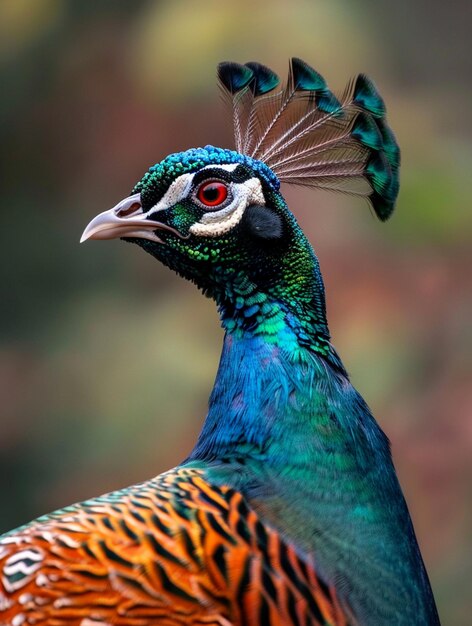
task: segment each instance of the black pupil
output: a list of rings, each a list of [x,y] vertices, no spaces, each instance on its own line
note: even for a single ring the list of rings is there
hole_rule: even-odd
[[[205,200],[211,203],[216,201],[220,196],[220,190],[218,186],[214,185],[208,185],[203,191],[203,195],[205,199]]]

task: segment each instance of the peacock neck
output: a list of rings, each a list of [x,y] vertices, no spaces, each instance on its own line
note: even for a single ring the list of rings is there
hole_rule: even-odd
[[[203,469],[209,482],[238,490],[266,523],[270,524],[297,546],[300,554],[314,554],[319,575],[326,581],[340,581],[340,587],[349,590],[349,606],[365,626],[385,626],[389,624],[438,624],[437,616],[411,522],[393,467],[388,442],[362,398],[352,386],[334,350],[323,356],[300,334],[305,325],[281,306],[282,313],[274,333],[264,333],[262,328],[246,328],[236,320],[226,327],[222,356],[203,429],[195,447],[186,463]],[[391,596],[401,600],[402,614],[385,612],[385,599]]]
[[[394,624],[439,624],[408,511],[393,468],[388,442],[363,400],[350,383],[343,369],[308,347],[301,346],[292,322],[286,320],[272,342],[259,333],[227,331],[208,414],[201,435],[186,463],[205,469],[207,480],[239,490],[258,514],[297,546],[300,553],[314,553],[319,575],[327,581],[341,581],[341,587],[350,590],[349,603],[359,622],[371,626]],[[401,600],[402,613],[385,613],[384,599],[391,596]]]
[[[365,444],[372,445],[372,433],[365,433],[366,421],[373,433],[381,437],[381,433],[363,401],[351,385],[339,359],[329,343],[329,352],[322,356],[313,347],[312,343],[317,334],[309,334],[299,320],[284,311],[271,318],[270,332],[244,330],[236,323],[226,332],[220,364],[209,404],[209,411],[200,436],[190,458],[204,460],[241,457],[273,466],[275,472],[286,472],[291,466],[295,473],[313,471],[325,457],[334,460],[339,449],[339,464],[359,467],[372,456]],[[332,471],[340,471],[333,464]]]

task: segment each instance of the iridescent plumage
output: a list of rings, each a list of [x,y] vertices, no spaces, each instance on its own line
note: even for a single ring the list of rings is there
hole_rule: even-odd
[[[330,339],[326,316],[324,288],[317,258],[280,192],[280,180],[365,195],[382,221],[391,214],[398,190],[399,150],[385,119],[385,105],[370,81],[361,74],[338,99],[317,72],[298,59],[292,59],[287,85],[279,90],[277,75],[258,63],[219,65],[219,78],[232,107],[237,151],[207,146],[171,155],[149,169],[127,199],[92,220],[82,239],[125,237],[195,284],[218,305],[225,336],[222,355],[204,426],[192,453],[180,466],[147,482],[70,507],[41,518],[0,538],[0,626],[128,626],[175,625],[400,626],[440,624],[410,519],[392,463],[388,442],[359,393],[354,389]]]

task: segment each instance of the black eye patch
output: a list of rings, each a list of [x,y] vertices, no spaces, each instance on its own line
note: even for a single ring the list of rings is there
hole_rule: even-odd
[[[283,222],[282,218],[275,212],[271,209],[265,206],[249,205],[245,210],[242,220],[242,226],[253,236],[262,239],[269,240],[273,240],[282,238],[284,233]]]

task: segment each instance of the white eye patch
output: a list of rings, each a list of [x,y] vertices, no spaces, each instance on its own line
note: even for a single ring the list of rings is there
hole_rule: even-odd
[[[167,209],[171,207],[187,197],[190,192],[194,175],[194,173],[188,173],[180,176],[171,184],[166,192],[163,196],[145,215],[149,215],[157,211]]]
[[[240,183],[229,183],[233,199],[230,204],[218,211],[209,211],[204,214],[201,219],[190,227],[190,233],[200,236],[219,236],[235,227],[241,219],[247,206],[252,204],[259,205],[264,205],[265,201],[260,180],[255,177]],[[188,197],[191,191],[193,180],[195,173],[188,173],[180,176],[171,184],[163,197],[144,215],[151,215],[157,211],[167,209]],[[235,164],[218,165],[218,169],[232,171],[239,165]],[[203,169],[214,169],[215,166],[211,165]]]
[[[190,227],[189,231],[193,234],[200,236],[211,236],[215,237],[220,236],[235,227],[240,221],[246,208],[251,204],[264,205],[265,201],[260,180],[255,177],[241,183],[230,183],[233,199],[231,203],[218,211],[210,211],[204,214],[199,222],[197,222]]]
[[[175,179],[163,196],[145,215],[149,215],[157,211],[169,208],[185,198],[189,195],[192,185],[195,173],[188,173],[182,175]],[[224,170],[230,172],[234,171],[238,166],[237,162],[236,164],[229,164],[217,165],[218,169]],[[215,165],[208,165],[201,169],[214,169]]]

